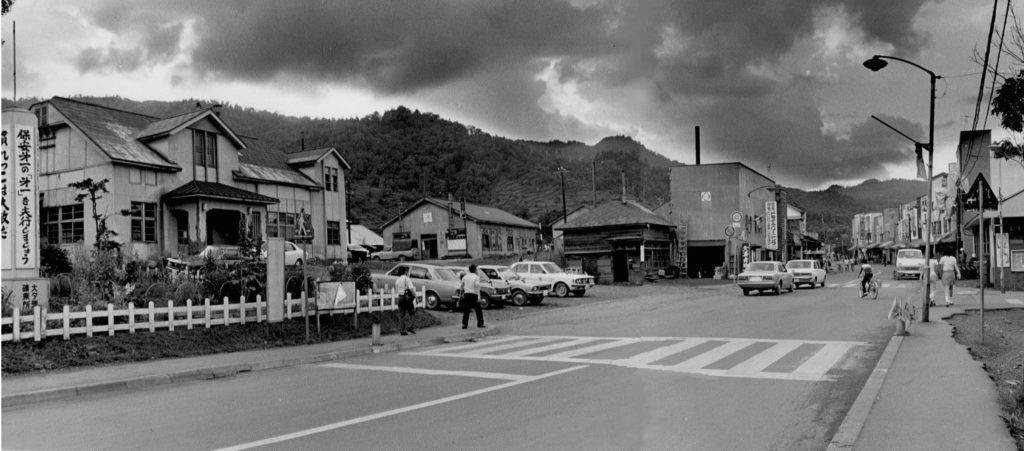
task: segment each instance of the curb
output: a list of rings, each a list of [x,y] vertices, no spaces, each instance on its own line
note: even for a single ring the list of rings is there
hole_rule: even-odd
[[[390,343],[367,348],[336,351],[294,358],[275,359],[258,362],[217,366],[172,372],[161,375],[149,375],[84,385],[47,389],[3,396],[0,402],[5,406],[19,406],[89,395],[135,390],[157,386],[199,380],[212,380],[233,376],[237,374],[301,365],[313,364],[386,352],[394,352],[447,343],[473,341],[487,336],[500,334],[500,328],[491,328],[486,331],[458,334],[460,335],[429,338],[401,343]]]
[[[865,424],[885,380],[888,371],[892,364],[905,336],[893,336],[887,345],[873,371],[834,435],[827,448],[828,451],[850,450],[854,448],[856,440]]]

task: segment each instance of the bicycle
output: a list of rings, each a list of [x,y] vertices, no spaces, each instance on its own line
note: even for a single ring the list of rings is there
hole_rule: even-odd
[[[877,299],[880,287],[880,283],[877,280],[873,279],[869,282],[868,287],[867,295],[873,299]]]

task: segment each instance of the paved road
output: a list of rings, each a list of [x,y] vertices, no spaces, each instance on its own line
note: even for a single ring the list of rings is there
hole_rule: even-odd
[[[883,293],[877,301],[859,299],[851,274],[830,276],[829,286],[783,294],[743,296],[731,285],[688,287],[661,283],[638,287],[599,287],[584,299],[551,300],[551,304],[575,307],[538,309],[530,316],[500,323],[503,333],[476,343],[459,343],[340,361],[244,374],[228,379],[183,384],[127,394],[114,394],[3,410],[4,449],[16,449],[580,449],[824,449],[863,384],[895,328],[884,319],[893,295],[909,295],[919,285],[913,281],[891,283],[883,273]]]

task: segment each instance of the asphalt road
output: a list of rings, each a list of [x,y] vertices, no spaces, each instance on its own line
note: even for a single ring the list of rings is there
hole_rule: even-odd
[[[501,327],[503,333],[473,344],[457,343],[315,365],[297,366],[152,389],[3,409],[3,449],[676,449],[824,449],[869,375],[895,327],[885,318],[893,295],[910,296],[919,283],[912,281],[893,283],[882,270],[883,289],[878,301],[860,299],[850,273],[829,276],[829,287],[783,294],[744,296],[731,285],[689,286],[665,282],[637,287],[597,287],[584,298],[548,299],[542,307],[487,311],[488,321]]]

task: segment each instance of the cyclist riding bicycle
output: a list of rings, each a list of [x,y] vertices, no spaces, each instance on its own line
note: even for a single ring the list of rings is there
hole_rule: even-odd
[[[867,296],[868,285],[871,281],[873,277],[873,270],[871,266],[866,259],[862,259],[861,262],[860,270],[857,277],[862,277],[861,282],[860,296],[863,297]]]

